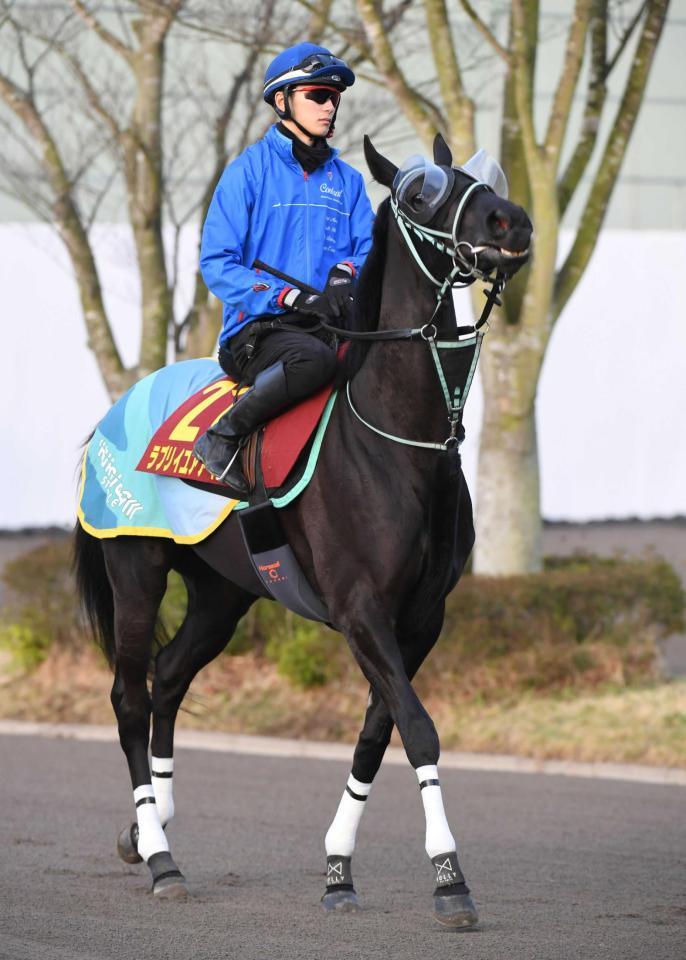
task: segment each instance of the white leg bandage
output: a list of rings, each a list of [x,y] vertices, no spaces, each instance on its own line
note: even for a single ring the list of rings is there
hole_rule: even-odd
[[[174,814],[173,789],[173,758],[157,758],[153,756],[151,760],[152,780],[159,818],[162,826],[166,825],[172,818]]]
[[[145,784],[136,788],[133,793],[139,831],[138,844],[138,853],[146,862],[153,854],[169,850],[169,846],[160,822],[152,784]]]
[[[456,849],[455,840],[450,830],[444,810],[440,785],[438,779],[438,771],[436,765],[427,765],[415,769],[420,785],[426,820],[426,832],[425,845],[428,856],[432,858],[440,854],[450,853]]]
[[[351,774],[348,779],[347,785],[343,794],[333,821],[325,837],[325,844],[327,856],[336,855],[344,857],[350,857],[354,850],[357,829],[372,785],[357,781]]]

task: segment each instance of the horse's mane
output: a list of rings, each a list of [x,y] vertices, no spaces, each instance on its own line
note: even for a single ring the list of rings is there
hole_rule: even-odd
[[[390,198],[386,198],[378,207],[372,233],[372,246],[360,273],[355,296],[353,317],[349,325],[350,330],[369,331],[377,329],[379,320],[382,292],[382,283],[386,260],[386,254],[389,220]],[[337,387],[355,377],[365,359],[370,343],[362,341],[352,341],[344,359],[339,365],[336,381]]]

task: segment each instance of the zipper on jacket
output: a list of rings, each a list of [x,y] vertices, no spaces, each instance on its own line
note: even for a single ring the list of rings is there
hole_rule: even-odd
[[[306,278],[305,282],[311,286],[310,244],[310,215],[309,192],[309,175],[307,171],[303,169],[303,174],[305,182],[306,210],[306,229],[305,240],[306,262]]]

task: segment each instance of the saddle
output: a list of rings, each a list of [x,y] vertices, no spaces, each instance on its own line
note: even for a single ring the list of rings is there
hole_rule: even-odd
[[[156,429],[135,470],[159,476],[171,477],[233,499],[237,496],[232,489],[216,479],[193,454],[193,447],[197,438],[217,421],[247,388],[240,388],[236,381],[224,375],[189,397]],[[333,391],[331,383],[278,416],[251,435],[242,452],[243,471],[251,492],[261,487],[263,495],[283,494],[301,478],[295,466],[301,462]]]

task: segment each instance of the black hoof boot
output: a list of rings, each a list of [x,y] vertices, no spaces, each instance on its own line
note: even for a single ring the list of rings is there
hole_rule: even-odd
[[[360,907],[352,882],[351,857],[327,856],[327,889],[321,900],[324,910],[328,913],[353,913],[359,911]]]
[[[446,928],[454,930],[467,930],[475,927],[478,922],[478,915],[458,862],[455,851],[433,857],[432,862],[436,871],[436,887],[433,898],[435,920]]]
[[[441,894],[434,894],[434,917],[437,922],[446,928],[454,930],[464,930],[473,929],[478,923],[478,914],[470,894]]]
[[[165,898],[184,898],[188,896],[188,891],[185,878],[174,862],[169,852],[164,851],[152,855],[147,862],[151,871],[153,883],[152,892],[156,897]]]
[[[137,849],[138,837],[138,823],[133,823],[130,827],[124,828],[119,835],[117,841],[117,850],[118,854],[122,860],[130,864],[134,864],[142,862],[142,858],[139,854]]]

